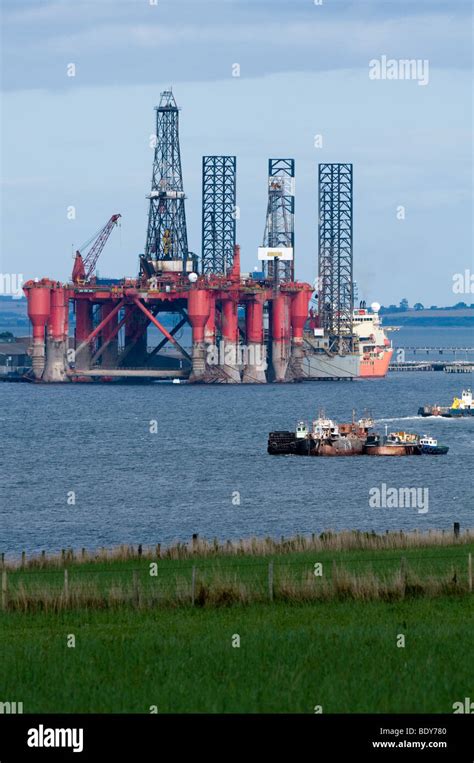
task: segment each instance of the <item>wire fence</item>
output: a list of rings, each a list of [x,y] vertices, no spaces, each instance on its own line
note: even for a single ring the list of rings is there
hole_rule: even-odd
[[[456,549],[454,553],[371,556],[345,556],[336,560],[308,553],[304,559],[221,560],[216,561],[198,560],[175,562],[144,559],[139,563],[111,563],[106,566],[72,564],[54,568],[4,568],[1,572],[1,609],[5,611],[24,611],[41,609],[55,611],[78,608],[108,608],[124,605],[146,608],[161,606],[196,606],[283,601],[321,601],[334,599],[393,600],[416,596],[457,595],[473,593],[472,554]]]

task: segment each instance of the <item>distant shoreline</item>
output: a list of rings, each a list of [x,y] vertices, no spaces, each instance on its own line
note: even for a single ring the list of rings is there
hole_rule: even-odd
[[[465,328],[474,328],[474,308],[466,307],[462,308],[444,307],[425,309],[419,310],[411,309],[396,311],[388,311],[387,308],[381,308],[380,315],[384,326],[391,325],[425,327],[442,327]]]
[[[474,328],[474,308],[468,307],[459,308],[449,307],[439,307],[431,309],[414,310],[413,308],[393,312],[389,312],[387,308],[382,307],[380,314],[384,326],[395,325],[403,326],[430,327]],[[22,333],[28,334],[30,327],[26,306],[26,299],[15,300],[8,296],[0,295],[0,332],[9,331],[18,335]]]

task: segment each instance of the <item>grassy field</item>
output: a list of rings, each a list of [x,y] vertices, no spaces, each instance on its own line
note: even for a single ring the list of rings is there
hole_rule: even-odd
[[[429,545],[426,536],[348,536],[251,543],[248,548],[199,544],[165,550],[132,549],[26,560],[6,567],[7,590],[3,592],[0,613],[0,702],[23,702],[23,712],[148,712],[155,705],[159,712],[314,712],[317,705],[325,712],[452,712],[453,703],[472,695],[474,684],[473,652],[474,596],[469,590],[468,555],[474,551],[471,535],[454,538],[437,535]],[[314,564],[322,564],[322,576],[314,576]],[[150,564],[158,564],[156,577],[150,576]]]
[[[465,534],[457,539],[441,535],[431,538],[433,545],[427,545],[428,535],[380,536],[349,534],[311,539],[298,538],[282,542],[252,541],[247,548],[232,545],[221,547],[198,542],[194,547],[177,546],[166,550],[127,548],[76,555],[71,552],[51,558],[41,557],[6,566],[1,608],[13,611],[58,611],[81,608],[114,608],[123,605],[146,607],[187,606],[193,601],[199,606],[209,605],[265,603],[270,598],[291,603],[345,599],[394,601],[417,595],[456,595],[468,592],[468,555],[474,552],[472,536]]]
[[[113,613],[105,611],[65,612],[58,615],[12,613],[0,615],[0,673],[1,699],[24,702],[24,712],[148,712],[154,704],[160,712],[314,712],[315,705],[321,705],[323,712],[452,712],[452,703],[472,694],[474,675],[472,653],[473,599],[437,598],[408,600],[391,604],[380,602],[332,602],[290,605],[280,603],[218,608],[140,611],[124,608]],[[405,634],[405,648],[396,647],[398,634]],[[67,647],[67,637],[74,633],[76,648]],[[240,647],[232,646],[234,635],[240,635]]]

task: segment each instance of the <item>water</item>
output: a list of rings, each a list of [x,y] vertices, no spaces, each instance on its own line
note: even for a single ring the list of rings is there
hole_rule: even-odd
[[[425,372],[389,374],[386,379],[259,386],[203,386],[156,384],[146,386],[1,384],[2,478],[0,489],[0,550],[13,554],[73,546],[92,548],[127,543],[155,544],[189,539],[193,533],[221,539],[271,535],[275,536],[355,528],[363,530],[450,528],[455,520],[464,528],[472,526],[473,496],[474,419],[422,419],[415,417],[419,404],[448,402],[473,380],[466,375]],[[293,429],[298,418],[312,419],[321,407],[335,420],[349,420],[353,407],[360,413],[368,407],[383,429],[386,421],[390,430],[402,428],[433,435],[451,447],[447,457],[313,459],[266,455],[267,433],[274,429]],[[389,487],[429,487],[429,512],[419,514],[416,508],[370,508],[369,490],[384,483]],[[158,434],[150,434],[150,421],[157,420]],[[75,505],[67,505],[69,491],[75,491]]]
[[[395,349],[400,348],[404,349],[408,347],[451,347],[470,348],[474,347],[474,327],[401,326],[399,331],[388,333]],[[416,360],[420,361],[429,360],[453,360],[474,362],[474,353],[458,351],[453,353],[448,351],[440,352],[426,352],[406,350],[406,360]]]

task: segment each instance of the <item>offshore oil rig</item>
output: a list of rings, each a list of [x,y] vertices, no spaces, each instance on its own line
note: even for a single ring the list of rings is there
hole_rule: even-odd
[[[310,378],[352,378],[359,375],[357,337],[353,329],[352,236],[352,165],[320,165],[320,314],[308,310],[314,287],[294,280],[294,159],[269,159],[268,203],[263,245],[257,251],[262,270],[247,275],[240,272],[240,249],[236,242],[236,156],[204,156],[202,163],[202,256],[189,252],[179,138],[179,112],[172,90],[163,92],[156,113],[156,135],[145,250],[139,257],[136,278],[102,279],[96,275],[97,262],[109,236],[121,217],[114,213],[104,227],[76,253],[71,281],[65,284],[46,278],[27,282],[24,286],[32,328],[32,378],[42,382],[184,379],[196,383],[244,383],[287,382]],[[190,325],[193,345],[187,349],[179,342],[179,331]],[[148,329],[153,325],[159,332],[159,340],[154,347],[148,347]],[[69,337],[70,304],[75,318],[75,340]],[[310,339],[304,337],[309,320]]]

